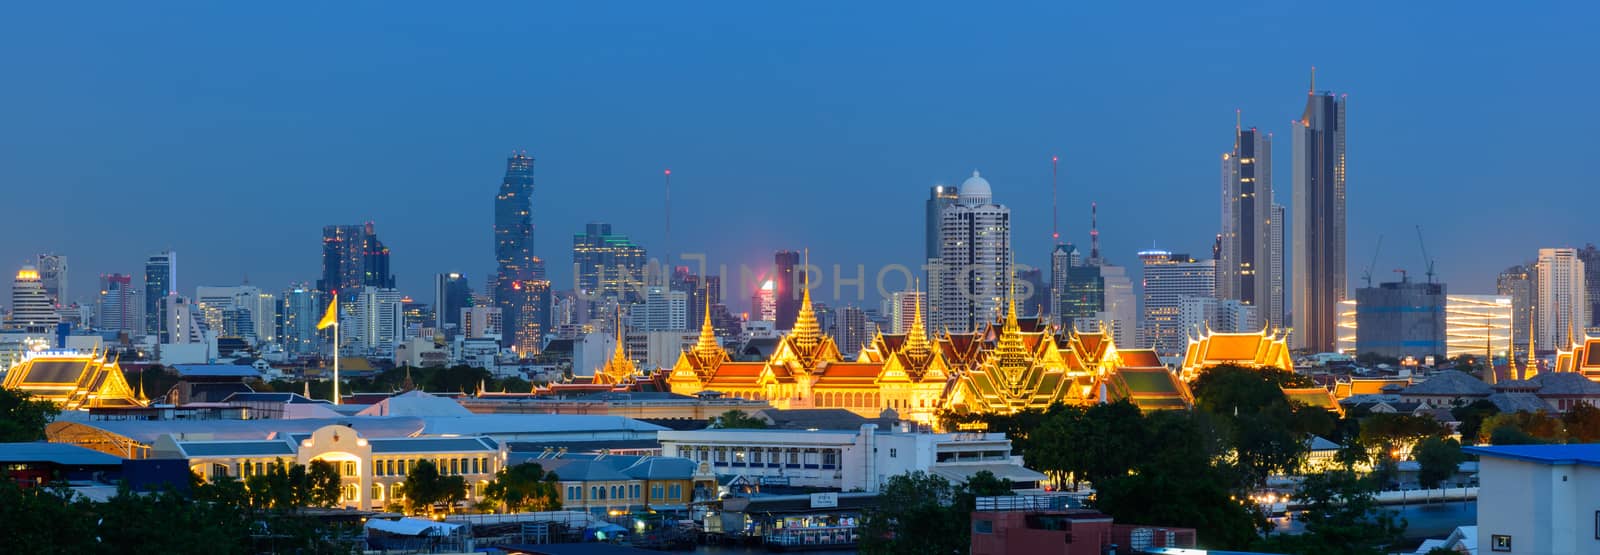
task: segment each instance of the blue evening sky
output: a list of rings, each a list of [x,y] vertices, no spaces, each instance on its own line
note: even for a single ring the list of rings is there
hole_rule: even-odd
[[[1097,200],[1105,252],[1115,262],[1133,266],[1136,251],[1153,245],[1207,256],[1218,225],[1219,155],[1231,146],[1235,108],[1249,125],[1276,133],[1277,195],[1289,199],[1289,123],[1303,108],[1309,68],[1317,65],[1317,87],[1349,94],[1349,262],[1354,286],[1379,234],[1387,235],[1377,275],[1423,266],[1413,226],[1422,223],[1439,270],[1454,292],[1492,292],[1495,271],[1534,257],[1536,248],[1600,240],[1597,109],[1596,2],[1472,2],[1138,2],[743,3],[356,2],[304,3],[11,3],[0,11],[0,266],[9,271],[43,250],[70,256],[75,297],[86,298],[100,272],[140,273],[143,257],[167,247],[180,252],[179,290],[249,281],[271,289],[318,276],[320,226],[373,220],[392,251],[401,289],[430,302],[432,273],[464,270],[479,288],[492,265],[491,204],[508,152],[524,148],[537,157],[536,252],[549,260],[557,287],[570,287],[570,236],[590,220],[608,221],[654,250],[664,248],[661,169],[673,168],[673,251],[708,251],[714,263],[760,264],[776,249],[810,247],[814,264],[867,265],[868,279],[881,264],[921,262],[923,201],[931,184],[955,184],[979,168],[1012,211],[1019,263],[1044,264],[1050,245],[1050,155],[1062,155],[1062,234],[1086,243],[1088,204]]]

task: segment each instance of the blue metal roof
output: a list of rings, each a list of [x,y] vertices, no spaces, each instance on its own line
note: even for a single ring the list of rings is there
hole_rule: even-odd
[[[257,377],[261,375],[260,371],[249,365],[196,364],[178,364],[171,367],[180,377]]]
[[[406,438],[372,439],[368,440],[374,454],[397,453],[460,452],[495,451],[478,438],[445,438],[425,437],[423,438]]]
[[[262,441],[179,442],[178,446],[190,457],[222,457],[245,456],[292,456],[296,453],[288,442],[280,440]]]
[[[1518,460],[1551,465],[1577,465],[1600,466],[1600,444],[1556,444],[1552,445],[1517,445],[1464,447],[1463,451],[1475,455]]]
[[[26,442],[24,443],[0,443],[0,463],[35,463],[46,462],[64,465],[121,465],[121,458],[71,444],[39,442]]]

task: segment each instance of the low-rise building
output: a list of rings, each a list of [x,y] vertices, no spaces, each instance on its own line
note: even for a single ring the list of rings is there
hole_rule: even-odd
[[[535,463],[559,477],[558,491],[563,509],[583,511],[601,515],[613,512],[668,511],[686,511],[691,502],[715,500],[715,477],[710,472],[710,466],[679,457],[598,455],[574,455],[523,457],[511,454],[508,464]]]
[[[1569,444],[1565,445],[1517,445],[1468,447],[1463,450],[1480,457],[1477,526],[1479,553],[1538,554],[1569,553],[1600,553],[1600,444]]]
[[[976,555],[999,555],[1024,553],[1032,555],[1098,555],[1123,552],[1112,547],[1125,548],[1129,554],[1164,548],[1192,548],[1197,544],[1195,529],[1121,524],[1114,523],[1111,516],[1090,509],[1072,508],[1060,502],[1068,499],[1057,496],[978,497],[975,511],[971,513],[971,554]]]
[[[504,462],[504,454],[498,443],[485,437],[366,437],[352,427],[333,423],[308,433],[292,433],[282,437],[253,440],[189,440],[180,435],[166,434],[153,445],[153,457],[186,459],[194,473],[207,481],[227,476],[243,479],[268,472],[272,465],[280,463],[308,465],[314,461],[327,461],[338,469],[342,484],[340,502],[345,506],[364,510],[379,509],[404,498],[403,486],[408,472],[423,460],[432,461],[442,475],[464,477],[468,487],[467,502],[482,500],[486,488]]]
[[[657,434],[664,456],[677,456],[708,464],[715,474],[749,484],[804,487],[874,492],[890,477],[916,471],[942,476],[954,483],[963,483],[972,475],[986,470],[998,477],[1011,480],[1019,490],[1040,487],[1047,477],[1022,465],[1021,457],[1012,454],[1010,440],[1001,433],[923,433],[904,427],[880,432],[876,424],[865,424],[855,430],[712,429],[688,431],[662,431]]]

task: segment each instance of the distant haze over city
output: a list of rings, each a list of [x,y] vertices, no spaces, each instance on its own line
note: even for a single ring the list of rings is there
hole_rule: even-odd
[[[957,185],[976,168],[992,183],[995,200],[1010,207],[1017,263],[1049,267],[1051,155],[1059,155],[1061,239],[1086,244],[1090,201],[1097,202],[1105,257],[1137,272],[1137,251],[1154,247],[1208,257],[1218,226],[1218,158],[1232,147],[1234,118],[1277,136],[1278,198],[1289,197],[1289,122],[1300,116],[1313,64],[1318,88],[1349,95],[1349,278],[1354,288],[1380,234],[1387,237],[1373,272],[1379,281],[1424,271],[1413,227],[1422,225],[1440,278],[1455,292],[1492,292],[1497,271],[1534,258],[1538,247],[1576,246],[1600,236],[1600,223],[1584,210],[1600,198],[1590,161],[1600,142],[1589,130],[1600,117],[1587,24],[1598,16],[1593,5],[1572,4],[1535,11],[1506,11],[1503,6],[1292,6],[1261,2],[1223,12],[1199,6],[1005,6],[975,14],[960,5],[858,6],[828,10],[735,3],[691,14],[667,3],[594,10],[539,5],[463,6],[445,15],[417,5],[320,7],[312,14],[209,4],[167,11],[108,4],[90,12],[53,5],[17,6],[0,24],[1,69],[18,79],[0,91],[0,181],[8,199],[0,260],[10,273],[44,251],[71,256],[73,292],[89,294],[102,273],[140,274],[145,257],[170,248],[182,254],[178,290],[248,281],[269,290],[318,279],[322,225],[373,222],[390,249],[399,290],[430,302],[433,274],[460,270],[479,291],[494,268],[491,201],[513,150],[536,157],[533,253],[545,260],[556,290],[572,287],[571,238],[589,221],[607,221],[655,254],[704,251],[714,264],[768,266],[775,250],[809,248],[814,265],[868,266],[867,303],[874,302],[873,271],[888,263],[921,266],[923,203],[932,184]],[[672,236],[666,241],[662,171],[672,168]],[[730,303],[741,307],[749,292],[729,291]]]

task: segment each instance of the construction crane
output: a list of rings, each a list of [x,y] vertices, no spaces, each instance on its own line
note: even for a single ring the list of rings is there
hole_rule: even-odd
[[[1416,225],[1416,229],[1420,247],[1424,258],[1425,266],[1425,273],[1427,277],[1427,283],[1432,284],[1434,281],[1434,268],[1435,262],[1428,254],[1420,225]]]
[[[1408,282],[1408,275],[1407,270],[1402,268],[1398,268],[1393,270],[1393,272],[1401,274],[1401,283],[1405,283]]]
[[[1383,242],[1384,236],[1380,234],[1371,260],[1365,269],[1362,276],[1368,288],[1372,288],[1372,272],[1376,263]]]

